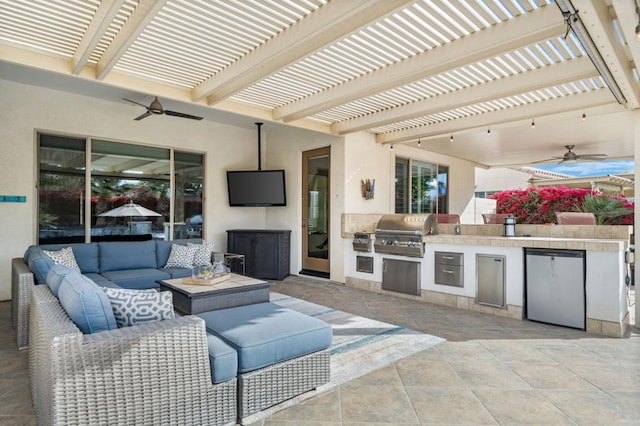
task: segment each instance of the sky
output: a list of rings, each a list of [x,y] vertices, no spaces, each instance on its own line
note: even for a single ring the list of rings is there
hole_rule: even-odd
[[[572,164],[548,164],[531,166],[536,168],[565,174],[577,177],[583,177],[600,176],[630,173],[634,173],[634,160],[611,160],[607,161],[585,162],[580,162]]]

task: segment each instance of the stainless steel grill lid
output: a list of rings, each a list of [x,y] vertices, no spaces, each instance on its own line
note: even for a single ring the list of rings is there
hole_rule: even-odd
[[[379,253],[384,253],[417,257],[422,257],[424,254],[424,244],[422,241],[422,236],[437,233],[437,223],[435,215],[427,214],[389,214],[381,217],[377,224],[375,232],[376,238],[374,244],[375,251]]]
[[[378,235],[390,234],[397,235],[418,235],[420,236],[433,234],[437,234],[437,222],[435,216],[431,214],[388,214],[382,216],[377,223],[375,233]]]

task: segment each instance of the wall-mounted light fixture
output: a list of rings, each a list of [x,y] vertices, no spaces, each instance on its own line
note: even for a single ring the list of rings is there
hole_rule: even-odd
[[[640,8],[638,4],[637,0],[634,0],[634,2],[636,6],[636,12],[638,20],[638,23],[635,28],[635,34],[637,39],[640,40]]]
[[[453,134],[451,134],[450,138],[450,142],[454,142],[453,141],[454,137],[453,139]]]
[[[421,141],[419,138],[418,143],[418,147],[421,147]]]
[[[488,126],[487,135],[488,136],[490,136],[491,132],[490,126]]]
[[[583,112],[582,116],[581,117],[582,122],[584,122],[586,119],[586,113]]]
[[[558,6],[562,14],[567,25],[567,31],[565,38],[571,30],[581,44],[597,70],[616,99],[619,104],[626,104],[627,101],[606,64],[595,45],[579,16],[578,11],[573,6],[570,0],[556,0],[555,2]]]
[[[531,124],[531,128],[535,128],[535,120],[532,118]]]

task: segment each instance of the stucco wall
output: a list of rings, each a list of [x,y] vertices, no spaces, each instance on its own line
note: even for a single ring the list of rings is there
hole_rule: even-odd
[[[37,130],[48,132],[97,137],[111,140],[171,147],[205,153],[207,160],[205,179],[207,190],[204,207],[206,218],[206,237],[222,250],[226,250],[226,229],[243,226],[248,222],[265,227],[265,209],[241,209],[228,207],[225,170],[230,169],[250,169],[256,167],[256,134],[250,124],[246,129],[205,120],[197,121],[178,119],[171,117],[150,117],[139,122],[132,119],[140,113],[139,107],[133,107],[123,101],[110,102],[60,91],[0,80],[0,90],[4,105],[0,120],[2,154],[0,158],[0,195],[27,195],[27,203],[0,203],[0,279],[0,300],[10,299],[10,258],[22,256],[26,248],[36,242],[36,182],[35,135]]]
[[[470,163],[407,146],[396,146],[392,155],[388,146],[376,143],[373,135],[364,132],[340,137],[326,135],[267,122],[263,128],[263,169],[285,169],[287,176],[287,208],[229,208],[227,199],[226,170],[257,169],[257,130],[252,119],[247,118],[245,125],[231,125],[221,117],[221,122],[184,120],[171,117],[150,117],[139,122],[132,119],[140,113],[140,109],[123,101],[115,93],[112,102],[48,88],[21,84],[0,79],[0,91],[4,103],[0,121],[2,154],[0,158],[0,195],[27,195],[27,203],[0,203],[0,300],[10,299],[10,258],[22,256],[28,245],[36,243],[36,177],[35,136],[37,131],[92,137],[117,141],[168,147],[206,153],[205,238],[214,242],[220,251],[226,251],[226,230],[236,228],[292,229],[292,244],[291,273],[298,273],[301,267],[301,152],[331,145],[331,253],[331,279],[343,283],[346,241],[340,237],[341,213],[387,213],[393,211],[394,156],[398,155],[450,166],[450,212],[461,212],[473,196],[474,180],[474,166]],[[363,200],[360,191],[360,179],[376,179],[376,192],[373,200]]]

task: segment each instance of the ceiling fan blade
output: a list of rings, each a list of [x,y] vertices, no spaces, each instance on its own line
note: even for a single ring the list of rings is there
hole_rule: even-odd
[[[152,113],[148,111],[147,112],[135,118],[134,120],[141,120],[151,115],[152,115]]]
[[[132,100],[125,98],[121,98],[124,100],[137,105],[143,106],[144,108],[148,108],[148,106]]]
[[[578,159],[585,160],[604,160],[605,156],[606,158],[607,156],[603,154],[590,154],[586,155],[580,155],[579,154]]]
[[[196,116],[178,112],[168,110],[164,110],[164,114],[177,117],[197,120],[201,120],[204,118],[202,117]]]

